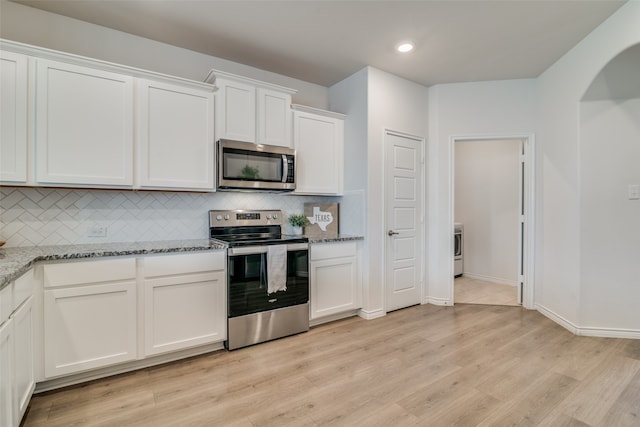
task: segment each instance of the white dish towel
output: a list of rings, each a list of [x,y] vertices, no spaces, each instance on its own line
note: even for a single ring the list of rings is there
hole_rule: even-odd
[[[268,294],[283,290],[286,290],[287,268],[286,269],[287,259],[287,245],[268,245],[267,260]]]

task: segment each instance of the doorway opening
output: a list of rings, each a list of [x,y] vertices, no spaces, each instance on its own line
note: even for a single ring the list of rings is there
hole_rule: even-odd
[[[452,138],[452,178],[451,182],[452,218],[452,254],[451,297],[455,303],[468,303],[502,305],[523,305],[529,308],[532,304],[533,238],[532,219],[533,193],[533,136],[475,137]]]

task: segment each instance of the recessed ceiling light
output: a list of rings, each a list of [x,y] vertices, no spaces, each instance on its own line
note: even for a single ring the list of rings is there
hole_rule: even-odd
[[[409,42],[402,42],[396,47],[397,51],[401,52],[402,53],[406,53],[411,51],[415,48],[414,47],[413,43]]]

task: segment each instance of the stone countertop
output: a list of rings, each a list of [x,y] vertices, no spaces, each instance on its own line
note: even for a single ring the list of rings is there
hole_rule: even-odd
[[[309,240],[309,244],[318,243],[328,243],[350,241],[355,241],[364,240],[364,236],[358,236],[339,234],[319,234],[315,235],[305,235]]]
[[[183,252],[226,249],[227,245],[223,242],[213,239],[195,239],[193,240],[181,240],[92,244],[0,248],[0,290],[22,275],[38,261],[46,261],[70,259],[92,258],[108,256],[117,256]],[[328,243],[364,240],[365,237],[339,234],[335,235],[306,235],[310,243]]]
[[[226,249],[228,245],[214,239],[195,239],[193,240],[182,240],[114,243],[49,246],[18,247],[0,248],[0,290],[27,271],[38,261],[44,261],[101,257],[106,256],[116,256],[183,252]]]

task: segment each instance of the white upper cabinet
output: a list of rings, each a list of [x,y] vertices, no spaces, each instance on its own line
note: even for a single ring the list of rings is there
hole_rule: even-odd
[[[214,191],[214,96],[211,89],[190,87],[141,79],[138,83],[138,143],[139,151],[137,168],[138,176],[138,187],[143,188],[159,188]]]
[[[291,138],[291,95],[267,89],[257,89],[257,126],[258,124],[257,143],[262,144],[288,147],[292,147]]]
[[[290,89],[213,70],[212,74],[218,76],[215,83],[218,88],[216,95],[216,139],[226,139],[278,146],[291,147],[291,117],[290,113],[291,95],[296,92]]]
[[[293,139],[296,152],[296,194],[339,195],[343,195],[344,155],[344,115],[296,105],[293,112]]]
[[[0,178],[0,182],[19,184],[27,183],[27,106],[28,56],[10,52],[0,51]]]
[[[131,187],[133,182],[133,78],[125,75],[53,61],[37,59],[36,91],[36,181],[42,184],[88,186],[116,186]]]
[[[256,143],[256,87],[238,82],[219,79],[215,82],[218,89],[216,96],[217,103],[216,114],[216,139],[228,139]]]

